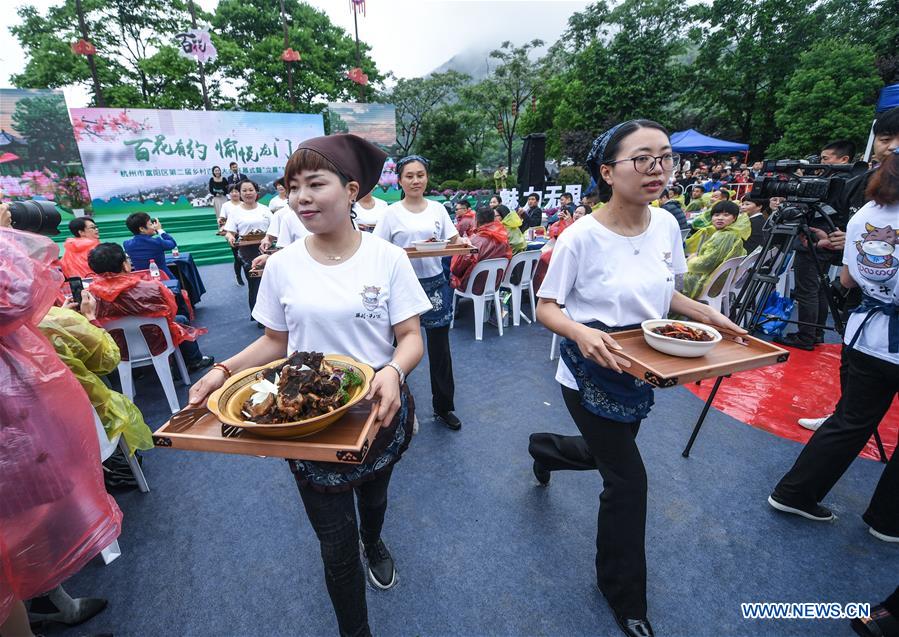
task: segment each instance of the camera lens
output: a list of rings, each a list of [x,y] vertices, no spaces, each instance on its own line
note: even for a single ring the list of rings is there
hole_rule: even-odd
[[[31,200],[13,202],[9,204],[11,213],[12,227],[19,230],[50,236],[59,234],[58,226],[61,221],[61,216],[52,202]]]

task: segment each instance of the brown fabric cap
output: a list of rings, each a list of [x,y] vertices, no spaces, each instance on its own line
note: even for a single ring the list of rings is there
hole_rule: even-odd
[[[360,186],[360,197],[372,191],[380,179],[384,164],[388,154],[369,142],[353,134],[345,133],[312,138],[302,142],[296,150],[311,150],[319,154],[335,165],[348,180],[358,182]]]

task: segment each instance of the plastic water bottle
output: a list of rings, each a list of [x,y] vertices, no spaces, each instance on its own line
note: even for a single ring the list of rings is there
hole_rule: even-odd
[[[160,279],[160,272],[159,268],[155,262],[155,260],[150,259],[148,269],[151,276],[156,279]]]

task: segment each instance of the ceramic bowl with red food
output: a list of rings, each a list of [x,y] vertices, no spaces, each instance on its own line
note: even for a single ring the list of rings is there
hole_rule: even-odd
[[[648,345],[659,352],[680,357],[701,357],[713,349],[722,339],[721,334],[710,326],[695,322],[667,319],[654,319],[641,322],[644,337]]]

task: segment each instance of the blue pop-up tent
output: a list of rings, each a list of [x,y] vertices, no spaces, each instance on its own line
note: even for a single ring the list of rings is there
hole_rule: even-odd
[[[875,109],[875,122],[877,117],[882,113],[895,107],[899,106],[899,84],[894,84],[884,87],[881,91]],[[870,158],[874,139],[873,130],[874,122],[872,124],[866,149],[863,160],[868,161]]]
[[[682,153],[705,153],[703,154],[737,152],[748,153],[749,146],[745,144],[718,139],[703,134],[693,129],[689,129],[685,131],[676,132],[671,135],[671,143],[674,151]]]

